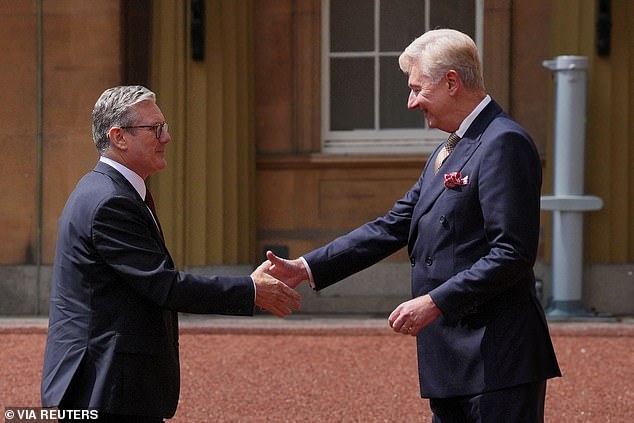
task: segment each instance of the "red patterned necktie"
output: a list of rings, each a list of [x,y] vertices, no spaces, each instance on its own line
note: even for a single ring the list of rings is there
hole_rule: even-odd
[[[164,242],[164,240],[162,228],[160,224],[156,210],[154,201],[150,191],[146,187],[146,193],[145,202],[150,210],[153,216],[162,238]]]
[[[452,133],[448,138],[444,146],[438,154],[436,158],[435,167],[435,173],[437,173],[441,166],[454,149],[460,138],[456,133]]]

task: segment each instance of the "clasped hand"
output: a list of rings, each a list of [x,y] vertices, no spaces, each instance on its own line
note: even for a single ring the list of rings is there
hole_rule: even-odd
[[[278,257],[270,251],[266,251],[268,260],[264,261],[251,275],[256,285],[256,305],[261,308],[269,311],[279,317],[291,314],[293,310],[299,310],[301,297],[294,289],[304,280],[308,279],[308,273],[301,259],[289,260]]]
[[[296,291],[270,274],[270,270],[271,263],[267,260],[260,265],[251,275],[256,287],[256,293],[255,304],[262,309],[266,310],[278,317],[283,317],[292,313],[293,310],[299,310],[301,297]]]
[[[284,259],[277,256],[272,251],[267,251],[267,257],[270,264],[269,273],[273,276],[287,284],[290,287],[296,289],[303,281],[307,281],[309,278],[308,272],[302,260],[298,258],[293,260]]]

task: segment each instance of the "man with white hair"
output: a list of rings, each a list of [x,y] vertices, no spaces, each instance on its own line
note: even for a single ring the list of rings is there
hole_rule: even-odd
[[[546,379],[561,376],[543,310],[536,297],[533,267],[536,258],[539,234],[542,173],[539,155],[529,135],[486,94],[476,45],[470,37],[456,30],[442,29],[426,32],[407,47],[399,58],[400,68],[408,74],[409,93],[408,108],[423,112],[430,128],[438,128],[453,135],[430,155],[418,181],[386,214],[297,259],[285,260],[268,251],[272,274],[294,287],[307,279],[315,289],[320,290],[383,259],[407,245],[412,269],[412,299],[398,306],[389,317],[389,325],[397,332],[416,337],[421,395],[429,399],[434,423],[461,422],[496,423],[543,422]]]

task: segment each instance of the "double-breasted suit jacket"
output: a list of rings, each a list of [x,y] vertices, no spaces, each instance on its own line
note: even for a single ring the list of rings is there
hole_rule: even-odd
[[[174,415],[179,397],[179,357],[177,312],[253,315],[254,309],[254,286],[250,277],[211,277],[180,272],[176,269],[150,211],[133,186],[117,170],[100,161],[95,169],[84,176],[70,196],[60,218],[50,300],[49,329],[45,353],[42,383],[42,403],[44,407],[62,407],[68,409],[95,409],[114,414],[154,416],[167,418]]]
[[[535,279],[533,271],[539,236],[540,191],[542,179],[539,155],[529,135],[492,100],[476,118],[438,173],[434,174],[434,160],[441,146],[432,154],[418,181],[393,207],[386,215],[364,225],[322,247],[304,255],[312,274],[316,289],[322,289],[373,264],[407,245],[412,270],[411,285],[414,298],[429,293],[442,315],[417,334],[420,386],[422,396],[436,398],[470,395],[554,377],[560,374],[543,311],[535,295]],[[445,175],[459,171],[461,183],[445,186]]]

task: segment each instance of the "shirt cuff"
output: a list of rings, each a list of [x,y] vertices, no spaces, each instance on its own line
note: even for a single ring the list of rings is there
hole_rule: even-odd
[[[303,263],[305,267],[309,277],[309,281],[308,279],[309,284],[312,289],[315,289],[315,285],[312,273],[307,261],[305,260],[303,256],[300,256],[299,258]]]

